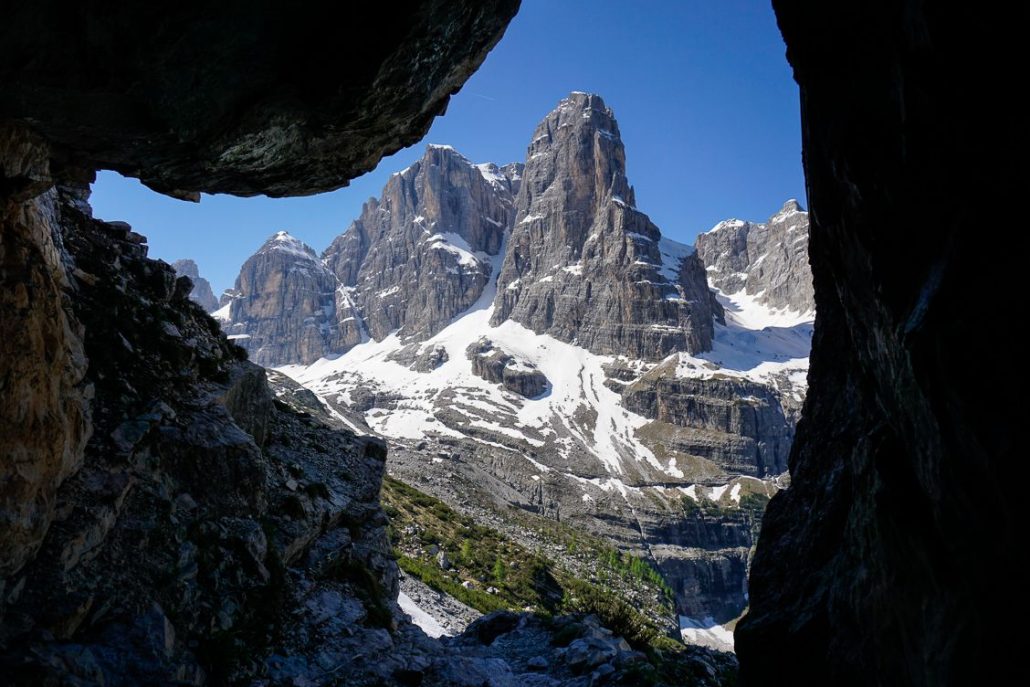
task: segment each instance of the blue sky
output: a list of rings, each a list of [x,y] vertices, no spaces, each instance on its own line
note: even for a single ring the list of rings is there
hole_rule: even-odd
[[[218,293],[232,285],[241,263],[275,231],[285,229],[321,251],[359,215],[361,205],[369,196],[378,196],[389,175],[421,157],[426,143],[449,143],[475,162],[523,160],[535,125],[571,90],[599,93],[617,117],[626,149],[629,182],[635,186],[638,208],[649,215],[666,236],[687,243],[719,221],[731,217],[762,220],[775,212],[788,197],[804,199],[798,97],[770,4],[757,0],[525,0],[503,39],[434,124],[424,141],[383,160],[378,168],[337,191],[310,197],[278,199],[204,195],[199,205],[170,199],[109,171],[100,173],[91,197],[96,217],[126,221],[149,238],[151,256],[169,261],[192,256]]]

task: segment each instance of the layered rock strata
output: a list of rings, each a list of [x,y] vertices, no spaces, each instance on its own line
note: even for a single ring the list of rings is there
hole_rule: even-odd
[[[810,314],[816,312],[808,252],[809,217],[796,200],[790,200],[765,223],[755,223],[736,219],[720,222],[711,230],[698,236],[695,244],[699,256],[705,264],[709,284],[726,294],[743,294],[774,310],[785,310],[800,314]]]
[[[510,319],[540,333],[583,346],[593,352],[656,360],[676,351],[700,352],[711,347],[714,306],[700,261],[690,249],[663,241],[659,230],[635,205],[634,193],[625,176],[625,151],[613,113],[596,94],[572,93],[538,125],[530,145],[511,238],[498,281],[492,325]]]

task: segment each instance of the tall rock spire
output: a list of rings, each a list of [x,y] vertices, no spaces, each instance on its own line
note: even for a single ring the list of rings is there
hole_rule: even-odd
[[[660,231],[645,214],[635,208],[635,195],[626,177],[625,151],[613,113],[597,95],[574,92],[540,122],[529,146],[524,176],[517,200],[515,224],[498,282],[493,324],[512,318],[538,333],[546,333],[599,353],[628,355],[635,358],[660,359],[675,351],[697,352],[711,348],[715,304],[706,283],[703,266],[690,248],[662,239]]]

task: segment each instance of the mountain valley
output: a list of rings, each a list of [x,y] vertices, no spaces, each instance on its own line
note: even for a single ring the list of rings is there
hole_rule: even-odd
[[[788,483],[786,459],[804,398],[814,309],[807,259],[808,215],[792,200],[765,223],[726,220],[698,237],[695,248],[671,241],[636,206],[625,172],[625,153],[614,115],[597,95],[572,93],[538,125],[524,164],[473,164],[450,146],[430,145],[420,161],[391,177],[380,198],[367,201],[360,217],[321,255],[284,231],[272,236],[245,265],[215,314],[231,339],[248,350],[252,360],[283,373],[278,386],[303,384],[340,426],[389,441],[388,473],[571,570],[595,565],[570,553],[569,535],[606,543],[652,567],[669,593],[666,603],[657,595],[651,616],[668,632],[678,627],[685,640],[723,649],[733,647],[729,628],[747,606],[746,573],[765,502]]]

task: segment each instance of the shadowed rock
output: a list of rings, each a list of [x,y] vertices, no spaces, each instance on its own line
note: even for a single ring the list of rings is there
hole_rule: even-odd
[[[23,120],[52,143],[59,165],[111,169],[136,177],[155,190],[181,197],[196,197],[196,192],[281,196],[314,193],[344,186],[350,179],[372,169],[382,157],[418,141],[501,36],[518,7],[518,0],[404,2],[370,6],[329,19],[327,6],[319,2],[273,3],[259,8],[246,3],[185,2],[159,9],[144,4],[118,3],[116,11],[89,2],[75,5],[46,0],[9,8],[0,27],[0,118]]]

